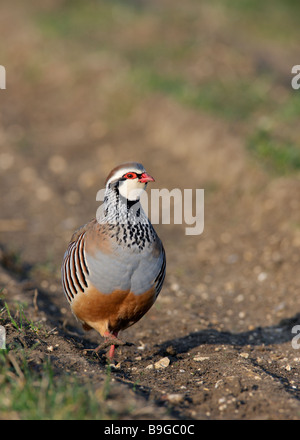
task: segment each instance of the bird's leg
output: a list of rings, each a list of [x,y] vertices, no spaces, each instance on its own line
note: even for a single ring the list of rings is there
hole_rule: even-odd
[[[112,344],[110,347],[108,356],[109,360],[112,360],[114,356],[115,350],[115,344]]]
[[[118,337],[118,332],[112,332],[112,334],[110,334],[107,336],[109,340],[113,339],[113,344],[111,344],[109,352],[108,357],[110,361],[113,359],[116,345],[116,341],[118,340],[117,335]]]

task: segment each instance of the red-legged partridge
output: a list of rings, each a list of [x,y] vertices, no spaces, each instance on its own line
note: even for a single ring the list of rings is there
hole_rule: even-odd
[[[124,344],[118,337],[118,332],[127,328],[137,322],[148,311],[155,301],[162,287],[165,276],[166,264],[165,252],[162,243],[142,207],[140,203],[140,195],[146,189],[147,183],[154,180],[139,163],[131,162],[120,165],[112,170],[107,178],[104,201],[97,217],[77,230],[73,235],[71,241],[65,254],[62,266],[62,280],[64,292],[74,314],[81,322],[86,330],[93,328],[99,332],[105,339],[95,351],[111,346],[109,353],[111,359],[114,354],[115,346]]]

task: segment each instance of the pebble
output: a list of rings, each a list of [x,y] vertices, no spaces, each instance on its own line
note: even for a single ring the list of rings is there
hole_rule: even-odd
[[[245,352],[243,352],[239,354],[241,355],[240,356],[246,359],[249,358],[249,353]]]
[[[66,161],[62,156],[58,155],[54,155],[52,156],[51,156],[48,162],[48,167],[53,173],[60,174],[64,172],[67,166]]]
[[[41,286],[43,289],[47,289],[49,285],[49,282],[46,280],[42,280],[41,282]]]
[[[222,383],[223,385],[223,380],[221,379],[219,379],[215,384],[215,388],[217,389]]]
[[[167,394],[162,396],[162,400],[165,400],[171,403],[172,404],[178,404],[184,401],[184,394],[179,394],[173,393],[175,394]]]
[[[153,364],[149,364],[149,365],[144,368],[148,370],[155,368],[154,367],[154,365]]]
[[[138,341],[140,342],[140,345],[136,348],[140,350],[145,350],[146,346],[147,345],[142,342],[142,341]]]
[[[166,351],[169,355],[174,356],[177,354],[176,349],[172,346],[168,346],[166,349]]]
[[[173,290],[175,292],[179,291],[180,288],[178,283],[172,283],[170,287],[172,291]]]
[[[162,358],[154,364],[155,368],[157,369],[166,368],[168,367],[170,363],[170,359],[167,357],[163,357],[165,358]]]
[[[262,272],[258,274],[257,278],[259,282],[262,282],[266,280],[268,276],[267,273],[263,272]]]
[[[206,360],[209,360],[209,357],[197,356],[196,356],[192,359],[197,362],[202,362]]]

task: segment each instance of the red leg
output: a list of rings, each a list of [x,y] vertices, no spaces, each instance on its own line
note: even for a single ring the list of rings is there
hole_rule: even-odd
[[[108,356],[110,360],[112,360],[114,356],[115,349],[115,345],[111,345],[110,348]]]
[[[117,331],[113,331],[112,333],[108,332],[106,332],[104,336],[109,339],[116,339],[117,341],[118,333]],[[109,360],[113,360],[114,355],[115,351],[115,347],[116,347],[113,343],[110,347],[109,354],[108,353]]]

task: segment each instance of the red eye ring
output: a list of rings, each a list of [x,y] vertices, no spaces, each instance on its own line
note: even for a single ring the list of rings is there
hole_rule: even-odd
[[[137,174],[133,172],[130,172],[126,173],[123,177],[127,179],[133,179],[137,178]]]

